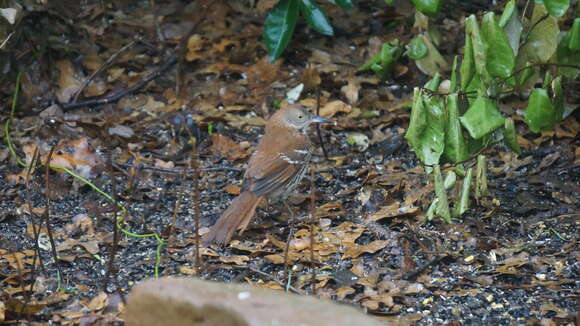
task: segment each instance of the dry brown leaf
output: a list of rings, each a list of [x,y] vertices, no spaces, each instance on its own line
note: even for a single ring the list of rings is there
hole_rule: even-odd
[[[68,103],[72,97],[79,88],[82,82],[81,82],[80,78],[77,78],[74,67],[71,61],[67,60],[60,60],[55,63],[56,67],[59,71],[59,75],[58,84],[59,88],[56,95],[60,103]]]
[[[89,178],[94,177],[98,170],[104,166],[104,161],[90,146],[89,139],[84,137],[74,140],[62,142],[54,149],[50,164],[52,166],[63,167],[72,170],[84,178]],[[42,157],[42,161],[46,162],[47,160],[48,153],[45,153]]]
[[[101,310],[105,307],[108,302],[108,295],[104,292],[100,292],[97,296],[93,297],[90,301],[85,307],[92,311],[97,311]]]
[[[352,78],[352,77],[348,79],[348,84],[344,86],[341,88],[341,92],[344,94],[348,101],[351,105],[355,105],[358,101],[359,97],[359,91],[361,86],[357,78]]]
[[[214,155],[226,156],[230,161],[234,161],[240,159],[246,158],[249,154],[246,150],[242,149],[240,145],[228,137],[217,133],[213,133],[212,136],[212,144],[210,149]]]
[[[352,107],[349,105],[339,100],[338,100],[327,103],[324,107],[321,108],[320,112],[320,116],[327,118],[331,118],[335,116],[336,114],[340,112],[349,113],[352,111]]]
[[[232,195],[239,195],[241,191],[241,189],[239,186],[233,185],[229,185],[225,187],[224,186],[224,190],[228,193]]]

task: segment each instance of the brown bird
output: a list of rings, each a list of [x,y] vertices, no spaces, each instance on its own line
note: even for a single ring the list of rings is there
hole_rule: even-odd
[[[242,191],[222,214],[204,240],[206,246],[213,243],[222,244],[229,242],[234,233],[238,229],[243,232],[252,218],[259,203],[262,198],[267,198],[273,202],[286,200],[288,196],[300,182],[306,171],[311,158],[312,148],[307,132],[309,127],[312,123],[330,123],[330,120],[312,114],[301,105],[293,104],[279,110],[267,121],[264,135],[248,163],[244,176]]]

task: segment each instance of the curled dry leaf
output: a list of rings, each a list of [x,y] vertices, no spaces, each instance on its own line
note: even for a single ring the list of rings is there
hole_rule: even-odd
[[[336,114],[340,112],[349,113],[352,111],[352,107],[349,105],[339,100],[338,100],[327,103],[322,109],[321,107],[320,114],[321,116],[327,118],[331,118],[335,116]]]
[[[50,164],[52,166],[62,167],[73,170],[76,173],[85,178],[92,178],[104,164],[104,160],[90,147],[89,139],[84,137],[79,139],[63,142],[61,142],[55,149],[52,156]],[[42,161],[46,162],[49,153],[44,153],[42,157]]]

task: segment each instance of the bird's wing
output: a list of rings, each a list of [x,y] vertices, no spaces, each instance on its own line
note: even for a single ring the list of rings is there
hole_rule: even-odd
[[[292,180],[295,175],[301,171],[308,152],[304,142],[289,142],[281,141],[281,143],[271,144],[261,143],[252,157],[249,162],[245,174],[245,187],[254,193],[259,196],[266,195],[279,189]],[[275,148],[278,150],[265,150]]]

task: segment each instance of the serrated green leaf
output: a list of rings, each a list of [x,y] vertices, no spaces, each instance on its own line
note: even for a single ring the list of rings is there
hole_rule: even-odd
[[[429,16],[432,17],[436,17],[438,14],[441,8],[442,4],[442,0],[412,0],[412,2],[417,10],[418,10],[424,14]]]
[[[525,121],[531,130],[537,133],[543,130],[552,129],[554,126],[561,118],[558,113],[549,97],[548,92],[542,88],[535,88],[532,92],[529,98],[528,105],[525,115]]]
[[[324,11],[317,3],[312,0],[300,0],[301,5],[300,8],[302,13],[310,27],[322,34],[330,36],[334,35],[333,27],[328,20]]]
[[[510,148],[515,152],[519,154],[521,154],[521,149],[517,141],[517,135],[514,122],[511,118],[507,118],[505,121],[504,128],[504,141],[508,146]]]
[[[455,163],[461,162],[467,159],[468,155],[467,143],[464,137],[459,118],[459,95],[455,93],[446,97],[447,122],[445,125],[445,143],[444,154],[447,159],[452,162]]]
[[[488,73],[493,77],[505,79],[509,77],[514,69],[515,59],[512,49],[506,36],[503,31],[497,23],[493,12],[485,14],[482,21],[481,32],[487,48],[493,50],[487,52],[486,65]]]
[[[492,132],[504,124],[504,118],[498,110],[495,103],[490,99],[480,95],[460,119],[462,124],[473,138],[478,139]]]
[[[265,22],[263,36],[269,55],[270,61],[276,60],[281,54],[287,46],[291,38],[295,28],[299,12],[299,0],[281,0],[275,7],[270,10]]]
[[[564,15],[568,9],[570,5],[570,0],[543,0],[545,6],[550,14],[551,15],[556,17],[560,17]]]
[[[418,37],[416,37],[412,39],[407,46],[407,54],[411,59],[416,60],[420,59],[426,56],[427,54],[427,47],[423,40]]]

